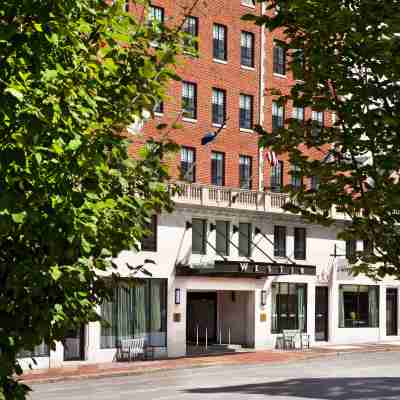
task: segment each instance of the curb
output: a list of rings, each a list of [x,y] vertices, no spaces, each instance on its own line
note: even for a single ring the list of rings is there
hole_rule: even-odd
[[[240,365],[234,362],[227,362],[221,363],[216,361],[215,363],[210,363],[186,365],[171,367],[161,367],[147,368],[132,370],[109,371],[89,374],[81,374],[66,376],[59,376],[43,378],[36,378],[19,379],[19,381],[29,385],[36,384],[53,383],[77,381],[92,379],[90,380],[106,378],[142,375],[166,371],[200,368],[214,367],[217,366],[225,366]],[[293,363],[301,361],[328,358],[336,358],[344,355],[376,353],[395,352],[400,352],[400,348],[389,348],[385,349],[368,349],[330,352],[322,353],[305,354],[301,357],[292,359],[267,361],[255,361],[248,364],[253,365],[270,365],[286,363]]]

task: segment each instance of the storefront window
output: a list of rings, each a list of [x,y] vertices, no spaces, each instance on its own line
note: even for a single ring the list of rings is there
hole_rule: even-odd
[[[147,344],[155,346],[166,346],[167,284],[167,280],[159,279],[146,279],[132,287],[119,287],[114,289],[114,295],[112,301],[104,302],[101,308],[101,316],[111,325],[108,327],[102,326],[101,331],[101,348],[115,348],[121,340],[135,338],[145,338]]]
[[[43,342],[42,344],[35,346],[33,351],[23,350],[19,351],[17,355],[18,358],[22,358],[41,357],[48,357],[50,353],[49,348],[49,346]]]
[[[339,290],[339,327],[346,328],[379,327],[379,286],[345,285],[340,285]]]
[[[272,285],[272,333],[279,333],[287,329],[298,329],[305,333],[307,328],[306,317],[306,307],[307,295],[306,284],[286,283],[277,283]]]

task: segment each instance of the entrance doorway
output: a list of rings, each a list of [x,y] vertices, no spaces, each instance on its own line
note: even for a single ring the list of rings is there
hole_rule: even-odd
[[[398,333],[397,314],[398,316],[398,300],[397,289],[392,288],[388,288],[386,291],[386,336],[396,336]]]
[[[217,292],[188,292],[187,297],[187,341],[190,343],[196,343],[197,335],[199,342],[204,343],[207,334],[208,343],[216,343],[217,323]]]
[[[85,330],[83,325],[78,329],[74,330],[70,330],[67,334],[64,340],[64,361],[77,361],[84,360],[85,335]]]
[[[328,341],[328,287],[320,287],[316,287],[315,310],[315,341]]]

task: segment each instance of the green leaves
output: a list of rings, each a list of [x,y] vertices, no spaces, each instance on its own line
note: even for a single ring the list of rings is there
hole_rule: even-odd
[[[0,291],[0,391],[8,399],[23,399],[26,392],[23,386],[12,381],[19,368],[15,362],[17,352],[23,348],[30,351],[44,340],[54,348],[55,341],[62,340],[67,330],[86,322],[99,319],[95,309],[110,292],[96,274],[96,268],[106,271],[111,265],[113,258],[123,250],[136,248],[150,214],[171,209],[173,205],[166,183],[169,177],[161,159],[175,147],[171,144],[154,142],[134,161],[129,154],[129,142],[121,133],[132,121],[132,115],[140,116],[162,100],[169,80],[179,78],[174,71],[175,60],[184,47],[182,36],[172,27],[148,24],[122,12],[123,7],[111,7],[104,1],[81,0],[59,1],[44,0],[40,1],[26,0],[23,7],[15,7],[14,2],[0,2],[0,15],[14,15],[3,20],[0,29],[0,220]],[[157,50],[151,46],[154,42],[161,43]]]
[[[271,88],[269,95],[289,108],[293,105],[306,108],[306,117],[304,121],[287,118],[285,128],[266,133],[260,126],[261,144],[280,153],[288,153],[292,162],[296,162],[306,183],[301,189],[285,188],[297,200],[287,208],[292,212],[301,213],[308,221],[324,224],[331,224],[335,221],[331,214],[332,206],[338,205],[334,217],[343,219],[341,237],[374,242],[375,254],[357,253],[355,271],[364,273],[370,277],[383,276],[389,273],[400,278],[400,238],[398,226],[400,218],[398,199],[400,195],[400,182],[398,175],[400,160],[400,99],[398,87],[400,80],[400,67],[397,60],[399,52],[400,3],[381,0],[347,1],[339,7],[336,0],[276,0],[275,4],[269,3],[268,7],[272,12],[260,17],[246,16],[245,20],[255,20],[258,25],[264,25],[272,32],[278,29],[286,41],[289,69],[301,78],[292,89],[278,91]],[[324,128],[315,133],[318,126],[312,119],[311,110],[324,112],[325,121]],[[312,178],[317,178],[320,184],[317,190],[309,189]]]

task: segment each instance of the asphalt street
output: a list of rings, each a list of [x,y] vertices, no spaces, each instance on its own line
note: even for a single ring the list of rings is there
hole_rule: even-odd
[[[33,386],[32,400],[186,400],[273,400],[354,400],[359,399],[400,400],[400,352],[386,352],[384,353],[354,354],[342,355],[336,357],[280,364],[221,366],[169,371],[132,376],[47,384],[38,384]]]

